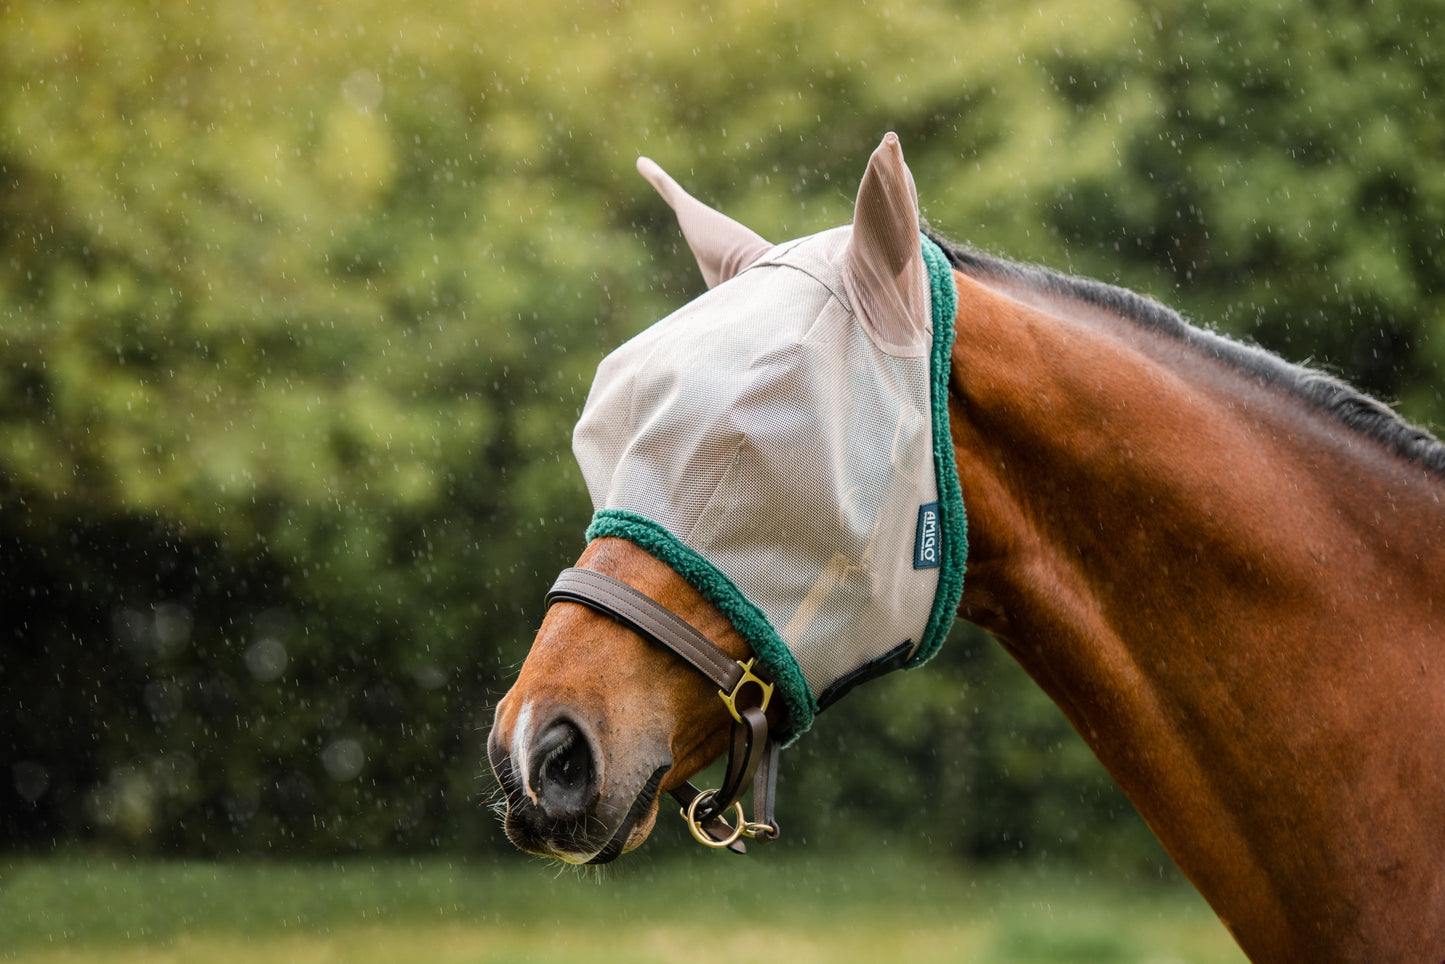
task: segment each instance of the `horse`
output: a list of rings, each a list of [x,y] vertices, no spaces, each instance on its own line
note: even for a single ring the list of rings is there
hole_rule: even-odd
[[[852,226],[838,229],[857,267],[825,295],[848,305],[876,341],[911,337],[888,313],[917,316],[930,271],[917,249],[941,248],[955,310],[943,366],[944,402],[935,408],[945,443],[939,493],[955,478],[967,514],[965,576],[952,613],[989,631],[1058,705],[1252,961],[1416,961],[1445,959],[1445,445],[1338,379],[1191,325],[1163,305],[1120,288],[990,256],[922,230],[914,184],[891,133],[868,161]],[[506,799],[505,830],[518,847],[576,863],[609,859],[642,843],[657,819],[658,798],[728,751],[736,757],[801,733],[797,718],[821,707],[818,687],[769,702],[763,688],[797,669],[776,652],[761,653],[749,612],[686,565],[626,529],[602,527],[575,564],[649,609],[668,613],[734,668],[729,682],[751,693],[745,718],[718,698],[717,673],[701,672],[645,616],[630,617],[560,583],[516,681],[498,705],[487,746]],[[674,209],[711,289],[699,302],[729,289],[723,308],[760,310],[786,320],[792,300],[768,304],[770,244],[687,194],[649,160],[638,166]],[[772,837],[770,756],[763,754],[761,820],[746,821],[734,799],[750,774],[729,774],[724,804],[737,810],[736,826],[690,818],[696,837],[711,844]],[[865,659],[859,680],[918,658],[916,641],[906,654]],[[784,567],[759,564],[763,588]],[[760,528],[791,537],[786,518]],[[874,558],[849,563],[871,577]]]

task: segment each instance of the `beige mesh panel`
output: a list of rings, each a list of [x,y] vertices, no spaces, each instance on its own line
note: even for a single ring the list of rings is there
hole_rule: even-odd
[[[596,509],[624,509],[654,520],[721,570],[767,617],[793,652],[815,697],[838,678],[906,641],[920,642],[937,586],[938,569],[913,569],[918,507],[937,500],[932,457],[928,353],[899,358],[875,348],[850,309],[842,281],[842,264],[851,228],[844,227],[770,249],[749,268],[630,340],[603,360],[574,436],[574,448]]]

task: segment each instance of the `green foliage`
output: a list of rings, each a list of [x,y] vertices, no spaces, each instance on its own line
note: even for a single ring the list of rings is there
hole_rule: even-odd
[[[863,160],[887,128],[899,131],[931,223],[988,249],[1127,284],[1299,359],[1316,356],[1425,422],[1445,423],[1439,367],[1445,358],[1440,10],[1433,0],[1107,3],[885,2],[853,10],[734,1],[706,4],[362,4],[27,2],[0,3],[0,592],[7,629],[0,662],[0,840],[31,843],[84,836],[179,852],[334,852],[358,847],[501,846],[485,810],[481,728],[529,642],[548,578],[578,553],[589,507],[566,443],[598,357],[701,288],[667,211],[631,169],[637,153],[652,155],[694,191],[776,241],[846,221]],[[799,835],[914,834],[973,855],[1122,852],[1146,863],[1158,853],[1059,716],[993,646],[963,634],[933,666],[850,696],[788,760],[783,812]]]

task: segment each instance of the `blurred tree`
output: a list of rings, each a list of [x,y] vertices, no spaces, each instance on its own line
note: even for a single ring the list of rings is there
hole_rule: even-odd
[[[1445,422],[1439,366],[1445,355],[1440,17],[1435,0],[1105,3],[883,2],[855,11],[734,1],[694,6],[573,2],[303,6],[272,1],[175,4],[80,0],[0,5],[0,553],[5,634],[0,671],[0,839],[13,843],[90,838],[189,852],[326,852],[358,847],[504,846],[487,815],[481,728],[529,642],[548,578],[577,554],[589,509],[566,442],[600,355],[702,289],[668,212],[631,170],[636,154],[650,153],[696,193],[777,241],[846,221],[864,158],[887,128],[900,131],[930,222],[946,233],[1003,253],[1127,284],[1297,359],[1318,357],[1423,421]],[[870,833],[879,821],[969,855],[1096,854],[1109,846],[1157,859],[1125,804],[1059,717],[995,646],[965,631],[931,669],[874,684],[829,713],[788,763],[791,793],[814,803],[788,817],[801,835]]]

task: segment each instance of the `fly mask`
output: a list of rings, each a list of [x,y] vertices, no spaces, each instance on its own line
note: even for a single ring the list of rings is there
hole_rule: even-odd
[[[956,296],[950,267],[941,251],[920,233],[916,191],[895,136],[890,133],[871,157],[858,195],[853,224],[776,246],[691,197],[655,164],[642,158],[638,168],[673,208],[711,290],[627,342],[602,361],[574,435],[574,449],[596,511],[587,538],[622,537],[668,564],[724,613],[747,640],[786,705],[785,738],[797,738],[819,712],[858,683],[893,669],[921,664],[938,650],[957,609],[966,554],[965,521],[948,429],[946,400]],[[713,816],[734,802],[714,796],[703,809]],[[564,594],[614,615],[606,605]]]

